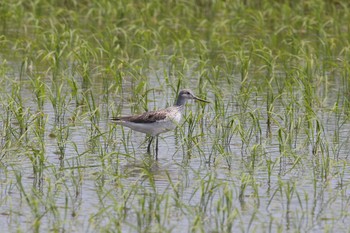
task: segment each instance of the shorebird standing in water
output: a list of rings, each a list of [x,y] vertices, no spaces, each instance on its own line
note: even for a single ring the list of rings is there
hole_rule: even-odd
[[[147,149],[147,152],[150,153],[151,143],[156,136],[156,159],[158,159],[158,135],[169,131],[174,130],[179,123],[182,117],[183,110],[187,100],[190,99],[198,100],[199,101],[209,103],[209,101],[196,97],[191,90],[187,89],[182,89],[179,93],[178,97],[174,105],[174,106],[159,110],[146,112],[142,114],[138,115],[129,116],[121,117],[115,117],[111,118],[112,122],[124,126],[131,128],[133,130],[144,133],[151,136]]]

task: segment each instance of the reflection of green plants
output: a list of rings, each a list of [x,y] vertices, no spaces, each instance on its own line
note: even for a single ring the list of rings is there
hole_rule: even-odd
[[[235,200],[233,199],[234,195],[233,190],[230,186],[230,184],[226,183],[222,191],[222,195],[218,201],[216,205],[217,205],[216,212],[217,210],[217,218],[215,218],[215,224],[218,230],[224,232],[232,232],[235,223],[239,217],[240,213],[239,214],[239,210],[235,205]]]

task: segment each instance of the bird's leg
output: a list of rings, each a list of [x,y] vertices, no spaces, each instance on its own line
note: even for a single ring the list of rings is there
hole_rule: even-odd
[[[152,142],[154,137],[152,136],[151,135],[147,149],[147,152],[150,153],[151,145]]]
[[[158,136],[156,136],[156,160],[158,160]]]

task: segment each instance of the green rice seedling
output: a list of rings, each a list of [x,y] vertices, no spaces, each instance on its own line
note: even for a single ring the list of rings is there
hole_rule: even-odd
[[[261,86],[262,90],[266,90],[266,108],[267,118],[266,125],[267,123],[266,135],[269,139],[272,135],[271,134],[272,115],[274,111],[274,106],[275,102],[279,97],[279,93],[277,94],[273,92],[274,88],[277,88],[272,84],[277,83],[275,75],[276,71],[276,63],[277,57],[274,57],[271,50],[258,43],[258,44],[253,46],[257,46],[254,51],[254,55],[258,58],[262,60],[263,64],[263,66],[259,69],[261,69],[265,70],[264,79],[264,85]]]
[[[83,180],[83,168],[77,166],[74,170],[73,166],[69,164],[70,161],[66,159],[66,163],[69,166],[65,167],[60,167],[60,170],[65,172],[69,174],[70,175],[63,178],[65,179],[69,179],[69,182],[64,182],[62,183],[62,187],[64,187],[65,193],[64,191],[66,206],[66,211],[69,211],[68,215],[72,217],[76,217],[78,214],[80,205],[81,205],[82,186]]]
[[[135,151],[136,151],[135,147],[133,143],[132,136],[132,131],[127,131],[127,134],[124,129],[123,127],[121,130],[122,133],[121,138],[121,140],[120,138],[122,144],[124,148],[125,154],[126,152],[125,156],[129,157],[130,156],[135,155]],[[117,126],[113,126],[113,128],[115,127]],[[120,148],[119,151],[117,152],[120,152]],[[131,147],[131,152],[130,150]]]
[[[307,66],[305,69],[305,75],[301,79],[304,90],[303,96],[304,100],[305,117],[306,117],[305,121],[307,125],[306,129],[306,133],[308,137],[309,141],[312,146],[312,152],[315,156],[318,150],[321,137],[322,130],[322,126],[320,122],[317,118],[316,113],[314,109],[314,105],[316,104],[317,99],[314,94],[315,86],[313,78],[312,80],[313,72],[313,60],[309,60]]]
[[[294,87],[287,83],[285,88],[288,88],[288,92],[286,97],[282,97],[282,104],[284,111],[284,115],[279,117],[283,117],[283,125],[280,125],[280,127],[283,127],[283,131],[285,132],[285,140],[285,145],[284,145],[287,149],[288,150],[296,149],[298,140],[299,135],[300,137],[300,132],[302,125],[303,119],[300,115],[300,112],[299,107],[300,109],[299,101],[295,95]]]
[[[92,87],[92,77],[91,71],[92,73],[91,66],[92,66],[89,61],[84,61],[89,58],[79,58],[84,60],[80,63],[77,69],[78,73],[81,78],[81,85],[80,90],[81,88],[82,95],[85,95],[85,97],[89,97],[90,92]],[[84,54],[83,56],[88,56]],[[89,100],[88,98],[87,100]]]
[[[347,120],[346,114],[343,114],[341,110],[339,104],[340,98],[338,95],[337,100],[331,109],[332,115],[334,116],[335,122],[335,127],[333,135],[333,140],[332,138],[333,145],[339,145],[339,147],[341,143],[340,136],[340,129],[346,124]],[[335,156],[336,155],[340,152],[334,152]],[[338,157],[337,155],[336,157]]]
[[[60,86],[56,87],[57,83],[56,84],[54,80],[53,85],[55,87],[53,90],[49,88],[47,90],[49,99],[52,105],[54,112],[55,119],[53,125],[54,125],[53,130],[50,134],[50,136],[56,138],[58,148],[58,152],[60,156],[61,161],[64,157],[66,146],[67,141],[70,134],[70,126],[67,122],[67,118],[66,114],[67,110],[67,106],[68,106],[71,98],[65,94],[67,92],[64,90],[66,86],[64,82],[58,81],[59,85]]]
[[[70,127],[66,122],[65,118],[66,112],[66,102],[65,104],[66,99],[64,95],[60,93],[62,92],[63,85],[58,89],[60,94],[56,95],[52,95],[52,93],[50,93],[49,98],[52,104],[54,110],[55,116],[54,128],[53,129],[54,131],[50,133],[50,135],[55,137],[57,141],[57,144],[60,156],[60,159],[63,159],[64,157],[66,145],[67,140],[69,136],[69,131]]]
[[[183,158],[190,159],[191,157],[193,145],[192,146],[193,140],[192,141],[193,136],[194,126],[192,115],[192,112],[189,113],[186,118],[186,122],[188,123],[188,127],[186,133],[186,135],[184,139],[183,149],[184,153],[183,154]]]
[[[46,97],[46,93],[45,92],[46,86],[45,82],[42,81],[42,77],[41,76],[37,76],[39,77],[31,78],[30,83],[31,81],[32,88],[34,91],[35,96],[38,108],[37,111],[41,111],[42,112],[43,110]]]
[[[316,156],[317,155],[319,155],[320,151],[323,155],[322,146],[323,136],[323,127],[318,119],[315,119],[308,123],[310,127],[311,127],[309,133],[307,134],[309,141],[309,142],[312,148],[312,154]]]
[[[330,156],[329,151],[329,149],[327,143],[322,140],[318,142],[319,150],[317,155],[320,157],[316,158],[314,158],[318,161],[316,163],[318,164],[320,172],[320,178],[324,180],[327,180],[330,175],[331,175],[334,162],[333,161]]]
[[[11,82],[11,94],[9,97],[9,101],[10,99],[8,106],[13,115],[14,119],[16,119],[16,123],[18,124],[19,128],[19,134],[21,135],[25,134],[27,128],[26,119],[28,116],[28,108],[24,107],[24,105],[21,92],[22,85],[21,78],[19,80],[15,80]]]
[[[286,148],[285,144],[287,143],[284,141],[288,140],[287,137],[288,137],[287,133],[285,133],[284,129],[279,129],[278,131],[279,151],[281,155],[284,154],[289,151],[288,148]]]
[[[232,157],[231,145],[235,134],[237,133],[236,129],[237,129],[236,121],[237,117],[236,115],[231,116],[228,114],[231,114],[229,110],[232,106],[228,104],[226,106],[222,99],[222,94],[215,90],[215,97],[213,105],[214,105],[212,109],[215,111],[214,119],[209,120],[206,130],[202,133],[209,136],[209,140],[212,141],[212,146],[211,152],[207,161],[211,162],[212,160],[215,164],[217,157],[217,155],[222,155],[226,161],[229,168],[231,167]],[[212,127],[215,131],[212,133],[209,132]],[[214,155],[214,158],[211,157]],[[229,115],[229,117],[226,116]]]
[[[186,74],[188,73],[189,67],[188,60],[185,58],[173,56],[170,56],[166,63],[169,66],[167,72],[166,70],[167,76],[165,80],[166,85],[170,87],[174,94],[175,93],[179,93],[180,89],[186,85],[185,80],[186,82],[187,78]]]
[[[249,76],[248,76],[250,64],[251,64],[251,53],[245,53],[245,51],[240,51],[237,55],[239,59],[241,65],[240,70],[241,83],[242,87],[243,87],[245,83],[246,83]]]
[[[242,172],[240,183],[239,196],[238,196],[240,204],[243,206],[245,205],[245,199],[247,187],[248,187],[251,181],[251,176],[249,174],[243,173]]]
[[[65,115],[66,111],[65,112],[66,100],[64,92],[64,85],[62,82],[58,87],[53,90],[49,88],[48,91],[48,97],[51,103],[54,110],[55,120],[55,124],[57,124],[62,121]]]
[[[100,104],[101,112],[106,112],[106,117],[108,118],[112,115],[112,111],[116,107],[112,105],[114,101],[114,95],[119,96],[117,95],[122,95],[123,90],[122,86],[123,82],[123,73],[119,68],[113,59],[112,62],[104,67],[102,68],[103,80],[103,85],[102,83],[103,88],[102,92],[103,96],[101,106]],[[121,111],[121,105],[117,105],[117,110]]]
[[[271,129],[272,119],[271,121],[273,110],[273,102],[274,98],[273,97],[273,93],[270,91],[268,91],[267,96],[266,106],[267,118],[266,125],[267,123],[266,134],[266,135],[269,139],[272,135]]]
[[[64,34],[60,34],[58,27],[54,27],[49,31],[45,32],[43,35],[44,44],[43,45],[43,49],[39,51],[38,60],[40,57],[43,61],[48,63],[52,79],[52,84],[51,86],[52,92],[56,92],[56,88],[60,88],[58,84],[61,77],[62,68],[63,69],[65,64],[62,62],[62,58],[63,58],[68,45],[67,41],[63,40]]]
[[[232,166],[233,161],[234,163],[233,156],[233,155],[226,150],[220,143],[215,143],[213,147],[214,147],[216,153],[224,158],[224,159],[229,170],[231,170]],[[218,158],[216,156],[213,160],[213,163],[214,165]],[[210,161],[210,156],[209,158],[209,163]]]
[[[225,183],[223,188],[222,195],[218,200],[216,206],[216,211],[217,213],[215,218],[215,225],[217,230],[223,232],[232,232],[234,226],[235,220],[236,222],[239,217],[240,213],[237,207],[235,207],[234,201],[233,199],[235,195],[234,194],[231,184],[227,183]]]
[[[29,159],[32,165],[34,177],[35,177],[34,182],[39,189],[42,187],[43,183],[43,175],[46,158],[45,155],[45,151],[40,150],[42,149],[31,148],[31,151],[27,151],[29,152],[25,154]]]
[[[67,79],[67,84],[70,88],[71,92],[71,96],[74,101],[76,105],[76,108],[79,109],[79,105],[81,105],[80,94],[81,89],[78,86],[77,80],[76,80],[74,76],[69,76]],[[78,112],[74,113],[77,114],[78,114]]]
[[[259,111],[257,111],[255,112],[249,113],[249,114],[251,118],[252,123],[253,131],[255,135],[255,143],[261,145],[262,143],[262,130],[259,119],[260,118],[260,114]]]
[[[39,203],[35,195],[31,195],[26,189],[22,181],[22,174],[19,172],[15,172],[16,184],[21,195],[23,195],[24,199],[26,203],[29,207],[31,211],[32,216],[29,216],[32,218],[32,222],[31,227],[33,230],[33,232],[40,232],[41,220],[43,213],[41,213]]]
[[[46,122],[47,120],[42,112],[32,115],[28,122],[28,127],[27,131],[30,136],[30,140],[23,145],[28,149],[25,154],[32,164],[34,176],[38,178],[38,182],[42,184],[42,179],[46,158],[45,154],[46,150],[45,141],[44,135],[45,137]]]
[[[70,134],[70,126],[59,123],[59,124],[56,129],[55,134],[57,143],[59,158],[61,160],[65,159],[64,158],[66,148],[68,139]]]
[[[182,191],[183,187],[181,187],[181,183],[179,182],[178,182],[175,184],[170,176],[169,172],[167,171],[166,170],[166,175],[169,182],[170,187],[172,188],[173,192],[172,198],[173,198],[175,202],[174,204],[176,207],[181,209],[183,205],[182,200]]]
[[[290,207],[291,203],[295,190],[295,184],[293,183],[287,182],[285,189],[286,203],[287,201],[286,205],[286,209],[287,215],[289,211],[290,213]]]
[[[217,182],[216,181],[215,176],[212,174],[208,174],[207,178],[201,180],[200,183],[200,196],[199,209],[201,214],[205,214],[208,209],[209,209],[214,197],[215,191],[221,184]]]
[[[162,230],[163,227],[162,222],[162,213],[164,214],[163,210],[167,211],[167,207],[166,205],[164,210],[160,209],[163,205],[162,202],[167,199],[167,196],[158,195],[149,193],[150,194],[144,193],[138,200],[138,207],[136,210],[137,223],[136,227],[137,231],[141,232],[148,231],[152,227],[156,229]],[[164,231],[166,228],[163,229]]]
[[[275,165],[277,161],[273,162],[271,158],[272,157],[266,156],[265,162],[267,170],[267,184],[268,186],[267,193],[271,192],[270,191],[271,183],[271,179],[274,166]]]
[[[12,145],[11,135],[12,135],[11,119],[10,115],[11,117],[10,111],[7,109],[6,109],[4,114],[2,114],[2,120],[3,124],[2,126],[2,130],[1,137],[2,135],[1,146],[2,146],[1,151],[1,159],[8,154]]]
[[[193,223],[191,223],[191,226],[189,230],[191,232],[205,232],[204,224],[205,220],[204,218],[203,220],[203,216],[199,214],[200,215],[196,215],[193,221]]]
[[[244,153],[249,147],[252,143],[255,135],[256,144],[261,144],[261,137],[262,133],[259,121],[255,114],[249,113],[245,113],[247,114],[243,114],[237,119],[235,128],[234,126],[234,131],[238,133],[241,139],[241,142],[242,156]],[[248,116],[251,118],[244,117],[244,115]]]
[[[207,136],[209,141],[212,141],[212,145],[210,150],[210,154],[207,160],[210,163],[212,160],[214,163],[217,158],[217,152],[219,156],[220,155],[228,155],[230,151],[230,146],[233,135],[234,120],[228,119],[227,118],[226,114],[231,106],[227,104],[226,106],[223,100],[222,102],[223,94],[219,89],[214,88],[213,92],[214,96],[211,100],[212,104],[209,105],[206,114],[204,107],[202,110],[204,118],[206,115],[211,116],[207,113],[213,111],[216,113],[212,119],[209,118],[205,128],[202,128],[203,135]],[[229,159],[229,156],[224,156],[225,159]],[[211,134],[211,128],[214,128],[214,130]],[[211,157],[214,156],[214,158]]]
[[[220,137],[216,137],[214,138],[217,143],[214,143],[215,146],[220,140],[222,137],[222,146],[225,150],[225,151],[229,152],[231,151],[231,147],[230,146],[233,139],[233,136],[235,132],[234,126],[235,126],[234,122],[236,121],[233,119],[232,119],[228,121],[226,126],[217,126],[217,131],[221,130],[222,131],[222,135],[220,139]]]
[[[102,133],[99,126],[100,116],[100,110],[96,103],[95,98],[90,88],[82,93],[82,98],[84,103],[85,109],[86,107],[88,117],[90,124],[90,129],[88,130],[89,134],[89,143],[93,152],[95,148],[101,147],[100,146],[100,138],[102,134]]]
[[[344,187],[344,175],[346,174],[344,174],[346,170],[346,161],[339,161],[337,168],[339,168],[336,170],[338,170],[337,174],[339,175],[338,180],[338,184],[340,187],[340,188]]]
[[[265,157],[266,153],[262,145],[256,144],[250,148],[251,153],[249,157],[249,169],[252,173],[253,172],[258,168],[260,167],[262,162],[261,163],[261,158],[264,157]]]
[[[290,227],[291,216],[290,216],[292,204],[293,197],[295,192],[297,192],[295,189],[295,184],[292,180],[291,182],[284,182],[286,183],[280,182],[280,190],[282,197],[281,195],[282,199],[284,195],[285,199],[285,204],[283,204],[285,210],[285,214],[286,220],[287,228],[291,228]],[[284,193],[283,191],[284,189]]]
[[[10,68],[5,60],[0,67],[0,74],[3,78],[1,82],[1,89],[4,94],[0,96],[2,108],[1,115],[2,123],[1,127],[2,135],[1,146],[2,151],[1,158],[8,154],[11,150],[15,150],[16,147],[21,144],[22,139],[24,142],[27,138],[26,130],[27,126],[27,117],[28,119],[27,109],[24,107],[23,102],[21,95],[21,88],[18,79],[14,80],[9,76]]]
[[[45,154],[45,144],[44,135],[45,137],[47,119],[45,114],[44,113],[44,105],[46,97],[45,92],[46,85],[45,84],[41,79],[40,75],[39,77],[30,80],[33,89],[35,94],[35,100],[37,103],[37,112],[33,115],[32,116],[33,118],[30,123],[34,121],[34,126],[30,126],[30,131],[32,131],[35,136],[33,141],[36,141],[35,145],[39,146],[38,147],[33,149],[34,150],[40,150],[40,154],[41,153]],[[43,158],[39,159],[43,162]],[[43,156],[45,155],[41,155],[39,156]]]

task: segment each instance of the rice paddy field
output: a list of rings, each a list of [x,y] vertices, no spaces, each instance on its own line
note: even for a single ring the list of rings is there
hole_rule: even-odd
[[[347,0],[278,0],[227,0],[156,0],[150,1],[128,0],[113,1],[103,0],[1,0],[0,6],[0,232],[283,232],[349,232],[350,224],[350,4]],[[188,103],[181,123],[176,130],[160,135],[158,160],[146,152],[148,141],[145,135],[111,123],[111,116],[137,114],[173,105],[179,90],[189,88],[201,98],[209,100],[211,104]]]

